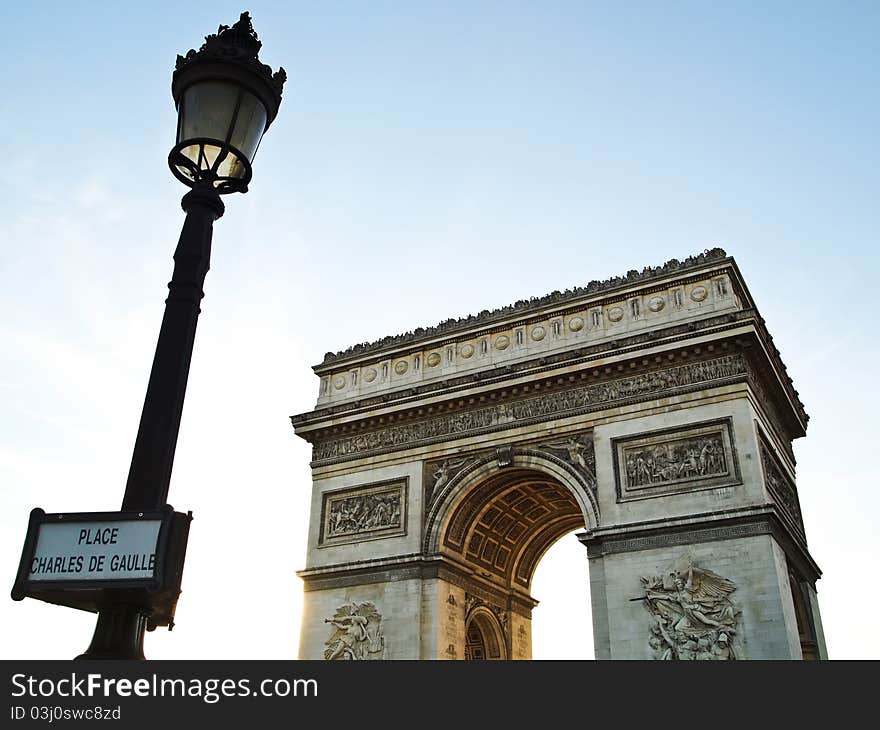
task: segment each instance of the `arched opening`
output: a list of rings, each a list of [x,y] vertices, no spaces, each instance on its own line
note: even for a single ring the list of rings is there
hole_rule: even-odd
[[[482,631],[476,622],[471,622],[468,626],[466,633],[465,659],[469,661],[486,659],[487,651],[485,638]]]
[[[496,617],[486,608],[480,607],[468,617],[465,633],[466,640],[464,656],[465,660],[501,660],[507,658],[506,644],[503,630]]]
[[[529,468],[509,468],[496,471],[468,490],[453,508],[442,538],[441,547],[458,554],[484,577],[491,578],[527,592],[538,561],[548,548],[561,537],[575,529],[585,527],[585,521],[581,508],[569,489],[553,476]]]
[[[541,559],[533,577],[531,589],[532,595],[539,603],[532,611],[532,657],[536,660],[594,660],[595,655],[587,552],[576,536],[576,531],[564,536],[551,546]]]
[[[585,487],[562,473],[540,468],[533,457],[505,467],[489,466],[465,481],[433,513],[437,521],[436,548],[467,568],[469,575],[465,596],[470,605],[479,605],[481,610],[466,614],[464,658],[528,658],[536,654],[540,658],[592,658],[592,634],[588,587],[589,583],[587,554],[572,534],[589,525],[593,514],[586,507],[592,500]],[[532,619],[559,613],[562,604],[568,614],[559,622],[578,634],[575,641],[569,640],[563,648],[544,645],[546,631],[539,634],[540,646],[533,647]],[[548,607],[542,611],[532,596],[532,584],[537,567],[549,550],[553,553],[544,572],[553,579],[553,591],[547,591]],[[499,645],[496,653],[491,647],[493,635]],[[579,641],[586,635],[590,642]]]

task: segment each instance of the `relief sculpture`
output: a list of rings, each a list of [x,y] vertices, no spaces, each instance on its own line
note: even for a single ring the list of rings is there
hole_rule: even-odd
[[[796,490],[793,483],[784,473],[777,463],[770,449],[762,438],[760,451],[761,459],[767,485],[776,502],[792,517],[799,530],[803,533],[803,524]]]
[[[426,498],[426,503],[434,495],[439,493],[452,479],[466,467],[477,460],[472,457],[463,457],[459,459],[446,459],[439,463],[429,464],[427,468],[426,481],[427,489]]]
[[[579,436],[572,436],[560,441],[543,443],[540,447],[558,452],[563,452],[565,461],[575,467],[582,475],[591,491],[595,491],[597,482],[595,472],[595,455],[592,437],[592,433]]]
[[[369,531],[401,527],[401,496],[399,491],[353,496],[331,501],[326,536],[329,538]]]
[[[714,435],[703,438],[681,439],[638,449],[626,449],[625,454],[625,465],[629,487],[653,486],[696,477],[719,476],[728,474],[723,441],[721,435]]]
[[[730,599],[730,595],[736,588],[735,583],[712,572],[693,565],[690,557],[686,556],[680,560],[677,568],[662,576],[641,577],[644,595],[642,599],[652,618],[648,642],[656,660],[729,660],[738,659],[732,645],[737,632],[738,611]]]
[[[372,602],[357,603],[351,602],[339,607],[332,618],[325,618],[324,622],[332,625],[334,630],[327,642],[323,657],[327,660],[375,660],[384,658],[385,643],[381,623],[382,618]]]
[[[452,436],[551,417],[557,418],[562,414],[588,411],[619,402],[671,393],[681,388],[688,388],[719,380],[747,375],[746,361],[741,355],[735,354],[700,362],[672,367],[516,401],[438,417],[410,424],[381,428],[358,435],[319,442],[314,445],[313,459],[317,462],[414,444],[421,441],[444,439]]]
[[[615,479],[618,501],[654,498],[670,494],[699,490],[731,487],[742,483],[737,458],[731,417],[613,439]]]

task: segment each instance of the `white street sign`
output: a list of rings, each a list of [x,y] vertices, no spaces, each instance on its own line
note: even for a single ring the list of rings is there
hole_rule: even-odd
[[[36,548],[26,580],[35,581],[151,579],[154,575],[158,535],[163,520],[157,519],[40,523]]]

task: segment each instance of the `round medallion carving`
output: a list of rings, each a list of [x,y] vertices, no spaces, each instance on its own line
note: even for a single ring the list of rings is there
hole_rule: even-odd
[[[608,314],[608,319],[613,322],[618,322],[622,320],[624,315],[624,311],[622,307],[616,306],[609,309]]]
[[[399,360],[394,367],[395,372],[399,375],[402,375],[406,373],[408,369],[408,365],[407,361],[403,360]]]
[[[658,312],[662,310],[665,305],[665,300],[661,297],[657,296],[650,299],[648,303],[648,307],[650,311],[654,312]]]
[[[364,373],[364,380],[369,383],[375,380],[378,374],[376,368],[368,368]]]
[[[344,388],[346,381],[343,376],[338,376],[334,379],[333,384],[335,389],[340,390]]]
[[[466,359],[472,357],[474,353],[474,347],[470,344],[465,344],[461,346],[459,353],[462,357]]]
[[[436,367],[441,361],[441,357],[438,353],[434,352],[427,355],[426,361],[429,367]]]
[[[532,329],[531,334],[531,338],[535,341],[539,341],[543,339],[546,335],[546,331],[544,327],[540,326],[537,326]]]
[[[510,343],[510,338],[504,335],[502,335],[495,339],[495,345],[496,349],[500,350],[504,350],[508,347]]]
[[[569,322],[569,329],[574,332],[580,331],[584,326],[584,322],[583,318],[579,317],[573,317]]]
[[[693,288],[691,292],[691,297],[693,301],[700,302],[705,300],[708,295],[708,291],[705,286],[698,285]]]

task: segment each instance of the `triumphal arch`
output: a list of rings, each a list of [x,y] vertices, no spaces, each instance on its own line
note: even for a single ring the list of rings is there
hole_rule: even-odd
[[[538,561],[554,542],[575,529],[587,552],[589,573],[570,580],[589,580],[596,658],[698,660],[825,658],[825,648],[815,587],[820,571],[808,552],[796,486],[792,440],[804,436],[808,417],[733,258],[717,250],[580,287],[329,354],[314,370],[321,381],[316,409],[292,418],[296,434],[313,444],[313,483],[307,564],[300,572],[305,592],[300,654],[303,659],[527,659],[531,657],[531,581]]]

